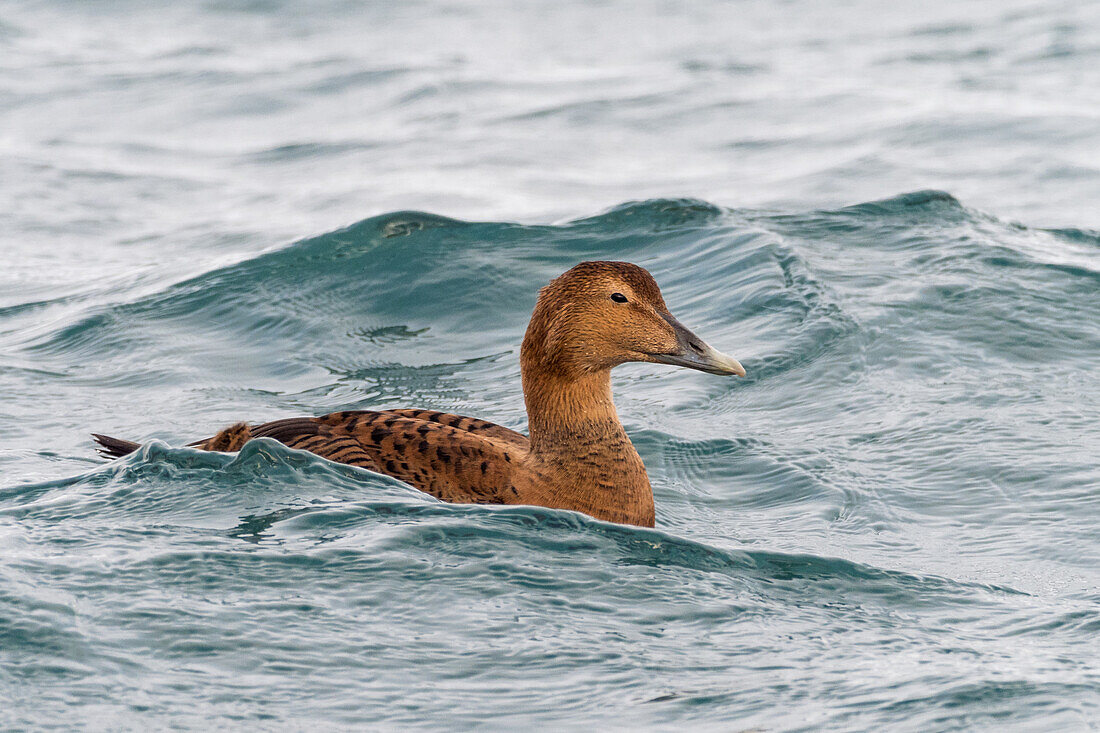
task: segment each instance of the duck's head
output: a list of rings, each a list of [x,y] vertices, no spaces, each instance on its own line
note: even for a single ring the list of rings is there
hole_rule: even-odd
[[[597,372],[628,362],[647,362],[677,365],[714,374],[745,376],[745,370],[736,359],[718,352],[680,323],[669,311],[654,278],[644,269],[631,263],[596,261],[580,263],[551,282],[541,290],[523,346],[522,357],[525,362],[539,362],[543,368],[569,373]]]

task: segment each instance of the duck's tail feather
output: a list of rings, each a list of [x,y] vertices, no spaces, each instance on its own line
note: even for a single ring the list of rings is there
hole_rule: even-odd
[[[141,444],[130,441],[123,440],[99,434],[92,434],[93,438],[99,445],[97,450],[100,455],[107,458],[116,459],[127,455],[139,449]]]
[[[241,422],[233,425],[223,430],[213,437],[189,443],[187,447],[194,447],[202,450],[224,452],[232,452],[239,451],[254,436],[248,424]],[[115,459],[128,455],[141,447],[140,443],[120,439],[100,434],[92,434],[97,446],[98,453],[107,458]]]

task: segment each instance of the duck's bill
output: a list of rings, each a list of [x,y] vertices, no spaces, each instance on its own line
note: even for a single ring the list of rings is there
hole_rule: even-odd
[[[685,327],[671,315],[662,314],[663,318],[671,325],[677,337],[679,350],[673,354],[652,354],[653,360],[660,363],[686,367],[718,375],[735,375],[743,378],[747,373],[742,365],[733,357],[720,353]]]
[[[698,370],[717,375],[735,375],[741,377],[747,376],[743,366],[734,358],[716,351],[704,343],[704,349],[702,353],[670,354],[653,355],[654,361],[661,363],[685,367]]]

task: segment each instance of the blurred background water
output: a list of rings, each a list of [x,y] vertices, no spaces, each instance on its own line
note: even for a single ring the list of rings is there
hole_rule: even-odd
[[[1100,707],[1100,4],[1073,2],[492,2],[10,2],[0,6],[0,719],[3,729],[68,728],[551,728],[971,730],[1095,729]],[[616,404],[650,471],[657,499],[657,530],[613,526],[561,511],[445,505],[389,479],[258,441],[232,456],[174,447],[234,422],[380,406],[421,406],[472,414],[524,430],[517,350],[538,286],[581,259],[628,259],[651,269],[678,317],[748,368],[744,381],[641,365],[615,371]],[[90,430],[156,442],[117,464],[94,458]]]

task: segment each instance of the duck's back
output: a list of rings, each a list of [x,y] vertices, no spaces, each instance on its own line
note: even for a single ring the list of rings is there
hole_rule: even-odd
[[[213,450],[238,450],[248,438],[271,437],[292,448],[307,450],[328,459],[365,468],[394,477],[444,501],[463,503],[511,503],[518,499],[511,473],[527,452],[527,438],[519,433],[483,420],[434,411],[404,409],[383,411],[345,411],[314,418],[289,418],[253,426],[234,426],[197,446]]]

